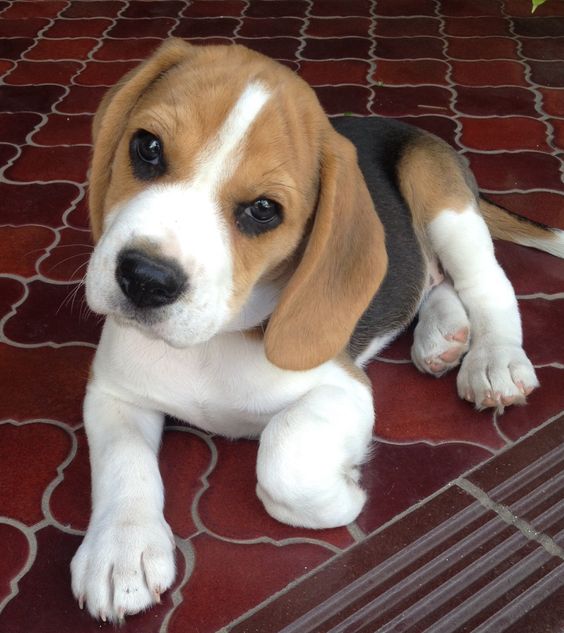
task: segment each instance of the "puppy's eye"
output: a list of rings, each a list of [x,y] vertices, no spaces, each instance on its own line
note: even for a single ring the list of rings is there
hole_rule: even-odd
[[[162,142],[158,137],[145,130],[138,130],[132,137],[130,144],[130,158],[134,175],[141,180],[149,180],[157,177],[165,173],[166,169],[166,165],[164,160]]]
[[[260,198],[250,203],[243,203],[237,206],[235,214],[237,227],[242,232],[249,235],[257,235],[273,229],[280,225],[282,221],[282,210],[280,205],[275,201],[265,198]]]

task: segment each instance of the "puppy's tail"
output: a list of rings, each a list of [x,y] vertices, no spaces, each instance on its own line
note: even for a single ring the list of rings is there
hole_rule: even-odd
[[[507,241],[534,248],[564,259],[564,231],[550,227],[523,217],[496,205],[480,197],[479,204],[480,210],[485,220],[493,238]]]

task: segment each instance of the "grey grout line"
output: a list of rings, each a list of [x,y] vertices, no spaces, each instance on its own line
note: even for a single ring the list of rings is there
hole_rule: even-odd
[[[356,543],[361,542],[365,540],[367,536],[365,532],[361,529],[356,521],[347,526],[347,530]]]
[[[377,95],[377,89],[381,86],[376,78],[377,68],[376,54],[377,40],[375,33],[375,29],[377,25],[377,18],[375,13],[377,4],[377,0],[370,0],[370,25],[368,31],[369,38],[371,41],[370,47],[368,53],[368,67],[366,77],[366,82],[370,90],[366,105],[367,111],[371,113],[374,111],[373,108]]]
[[[460,120],[461,112],[457,109],[458,93],[452,77],[454,71],[452,61],[448,52],[448,39],[445,30],[446,25],[445,18],[442,14],[440,0],[434,0],[436,18],[439,20],[439,27],[440,39],[443,43],[443,47],[442,51],[447,65],[447,71],[445,75],[448,89],[451,95],[449,102],[450,109],[454,114],[453,118],[455,125],[454,144],[461,148],[466,147],[462,141],[462,126]]]
[[[159,633],[166,633],[168,629],[168,625],[175,611],[180,604],[184,602],[183,590],[190,579],[196,566],[196,553],[190,539],[183,539],[175,538],[176,546],[184,558],[185,564],[185,571],[182,579],[175,590],[171,593],[172,602],[172,606],[168,611],[162,621],[159,629]]]
[[[537,542],[540,545],[550,554],[564,560],[564,549],[559,546],[552,538],[544,533],[537,531],[535,527],[527,521],[514,514],[509,507],[504,504],[495,501],[483,490],[468,480],[463,477],[456,480],[456,484],[462,489],[475,498],[483,507],[496,513],[501,520],[519,530],[528,540]]]
[[[0,524],[8,525],[18,530],[22,533],[27,540],[29,549],[27,559],[20,569],[17,574],[10,579],[9,592],[0,603],[0,615],[11,600],[15,598],[19,593],[19,583],[27,574],[32,568],[37,556],[38,546],[37,548],[36,530],[14,519],[0,515]]]
[[[490,454],[489,460],[505,447],[503,446],[497,449],[482,443],[476,441],[455,439],[447,439],[434,442],[426,439],[418,439],[411,441],[396,441],[384,438],[375,433],[372,438],[373,442],[395,446],[411,446],[421,444],[433,448],[438,448],[442,446],[460,445],[473,447],[482,449]],[[493,415],[493,411],[482,411],[486,415]],[[378,409],[378,402],[375,398],[375,402],[376,412]],[[474,468],[475,466],[470,467]]]
[[[304,59],[302,54],[305,49],[307,36],[306,31],[309,26],[310,22],[310,14],[313,4],[312,0],[307,0],[307,5],[305,13],[303,18],[299,18],[302,23],[300,30],[300,37],[299,35],[300,44],[296,50],[295,55],[298,65],[298,69],[301,69],[301,63]]]
[[[520,294],[516,295],[518,300],[534,300],[539,299],[541,300],[552,301],[564,299],[564,292],[548,293],[540,292],[535,293],[525,294]]]
[[[540,90],[540,86],[532,78],[532,70],[528,58],[524,55],[522,42],[515,32],[514,17],[508,16],[505,10],[505,0],[503,0],[501,5],[503,14],[509,26],[509,30],[511,37],[516,44],[518,58],[519,63],[523,66],[525,74],[525,78],[529,85],[529,89],[533,94],[535,98],[535,107],[539,115],[539,120],[544,123],[546,130],[545,139],[547,144],[552,150],[552,154],[559,162],[560,181],[564,184],[564,162],[559,156],[562,150],[556,145],[556,137],[554,127],[550,121],[550,117],[543,108],[543,96]]]

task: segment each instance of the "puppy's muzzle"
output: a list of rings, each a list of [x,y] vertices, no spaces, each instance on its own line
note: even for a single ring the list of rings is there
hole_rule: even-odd
[[[137,308],[156,308],[171,304],[185,291],[187,284],[187,279],[183,272],[174,262],[150,256],[138,250],[132,249],[126,249],[119,254],[116,270],[116,280],[125,297]]]

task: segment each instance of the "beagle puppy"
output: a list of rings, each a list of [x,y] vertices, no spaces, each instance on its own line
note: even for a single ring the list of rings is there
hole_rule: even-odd
[[[521,324],[514,290],[494,257],[491,235],[564,256],[564,233],[524,220],[480,199],[474,179],[458,155],[437,137],[391,120],[346,118],[329,121],[311,88],[286,67],[241,46],[194,47],[174,38],[121,80],[103,99],[93,123],[94,148],[90,175],[89,206],[95,246],[86,277],[86,296],[92,311],[107,316],[85,397],[84,416],[92,470],[92,514],[87,533],[71,564],[73,593],[94,617],[116,621],[151,606],[174,580],[174,538],[163,516],[163,488],[156,459],[165,413],[226,437],[259,437],[256,492],[268,513],[281,522],[311,528],[328,528],[353,522],[366,502],[359,469],[369,453],[374,419],[371,386],[361,368],[418,315],[411,357],[420,370],[437,376],[458,365],[458,394],[479,408],[521,404],[538,383],[533,367],[522,348]]]

